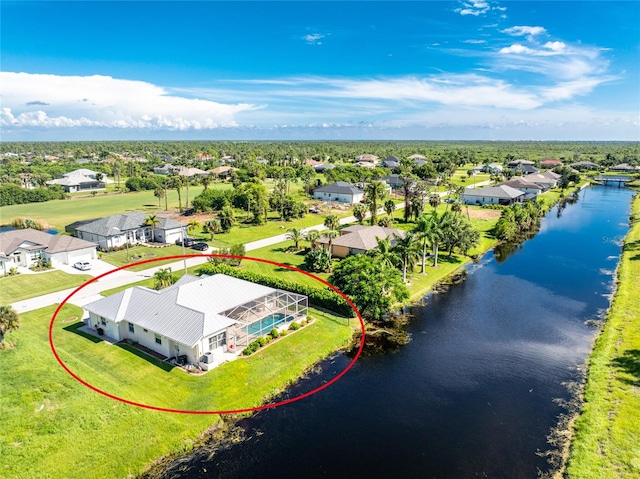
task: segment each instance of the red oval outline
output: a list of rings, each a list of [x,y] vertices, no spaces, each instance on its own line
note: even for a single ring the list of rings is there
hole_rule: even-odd
[[[49,342],[53,355],[62,368],[77,381],[95,392],[114,400],[137,407],[156,411],[183,414],[209,415],[220,414],[234,414],[269,409],[288,404],[305,398],[317,393],[335,383],[351,369],[362,353],[365,340],[365,328],[364,321],[358,309],[348,297],[340,290],[325,280],[311,273],[292,266],[261,258],[221,254],[193,254],[191,255],[179,255],[148,259],[119,267],[97,276],[81,285],[69,294],[56,308],[49,325]],[[59,312],[71,297],[88,285],[112,273],[138,265],[154,262],[174,259],[199,258],[204,257],[217,257],[239,259],[244,259],[261,262],[281,267],[304,274],[324,284],[343,297],[354,311],[360,323],[361,331],[360,346],[354,357],[343,371],[327,382],[316,388],[301,395],[278,402],[255,407],[220,411],[186,410],[166,408],[136,402],[111,394],[96,387],[87,382],[71,371],[57,353],[53,339],[53,326]]]

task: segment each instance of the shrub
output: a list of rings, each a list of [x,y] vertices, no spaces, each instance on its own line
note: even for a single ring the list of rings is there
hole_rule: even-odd
[[[288,330],[295,331],[299,329],[300,329],[300,325],[298,323],[294,322],[292,322],[289,326]]]
[[[276,277],[253,272],[245,270],[238,270],[228,265],[207,263],[198,269],[198,274],[205,274],[209,275],[218,274],[224,274],[267,286],[275,288],[289,291],[307,296],[311,305],[332,311],[343,316],[350,317],[354,317],[354,312],[344,298],[334,291],[327,288],[319,288],[302,284]]]
[[[309,251],[305,256],[304,260],[304,264],[306,269],[312,272],[323,272],[329,270],[331,266],[331,259],[328,251],[323,248],[320,248],[315,250]]]
[[[274,328],[270,331],[269,336],[274,339],[275,339],[279,337],[279,333],[277,329],[275,328]]]
[[[287,335],[288,334],[287,330],[283,330],[279,333],[279,337],[280,336],[282,337]]]

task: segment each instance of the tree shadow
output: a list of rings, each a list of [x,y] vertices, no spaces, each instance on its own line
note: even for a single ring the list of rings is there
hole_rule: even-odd
[[[621,381],[628,384],[636,386],[640,385],[640,350],[636,349],[625,351],[622,356],[617,357],[612,360],[612,364],[621,372],[628,376],[620,378]]]
[[[99,337],[93,335],[79,330],[85,324],[81,321],[77,322],[63,328],[63,330],[76,334],[94,343],[99,343],[105,341]]]

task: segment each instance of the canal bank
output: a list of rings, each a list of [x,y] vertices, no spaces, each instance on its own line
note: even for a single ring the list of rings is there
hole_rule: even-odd
[[[242,423],[246,439],[228,449],[202,448],[174,463],[180,466],[163,477],[350,477],[387,477],[392,476],[453,478],[478,476],[513,479],[535,477],[538,470],[548,471],[546,459],[539,454],[550,448],[545,439],[563,410],[559,402],[571,397],[564,384],[580,379],[579,367],[589,354],[595,332],[586,322],[599,318],[608,305],[620,248],[614,241],[603,241],[602,237],[615,238],[626,235],[630,192],[611,188],[598,187],[584,191],[578,203],[568,205],[559,217],[553,210],[542,224],[539,234],[498,261],[491,252],[477,263],[468,265],[468,279],[445,293],[427,298],[427,305],[411,308],[416,319],[408,327],[413,341],[395,354],[361,359],[343,379],[319,395],[287,407],[264,411]],[[319,374],[304,381],[324,381],[347,359],[339,355]],[[288,393],[296,394],[297,385]]]
[[[602,332],[598,338],[588,362],[587,382],[584,393],[584,402],[581,413],[575,421],[573,438],[567,471],[569,478],[582,479],[630,479],[640,477],[640,254],[640,193],[633,202],[631,217],[631,229],[624,242],[622,258],[617,270],[617,289]]]

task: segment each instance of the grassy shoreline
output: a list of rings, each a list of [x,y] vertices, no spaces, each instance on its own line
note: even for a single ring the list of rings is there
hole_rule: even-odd
[[[637,281],[640,276],[640,195],[636,195],[632,205],[631,228],[625,240],[622,257],[617,272],[617,289],[607,316],[607,320],[589,359],[582,411],[575,421],[567,472],[568,478],[583,479],[623,479],[640,477],[640,362],[640,288]]]

